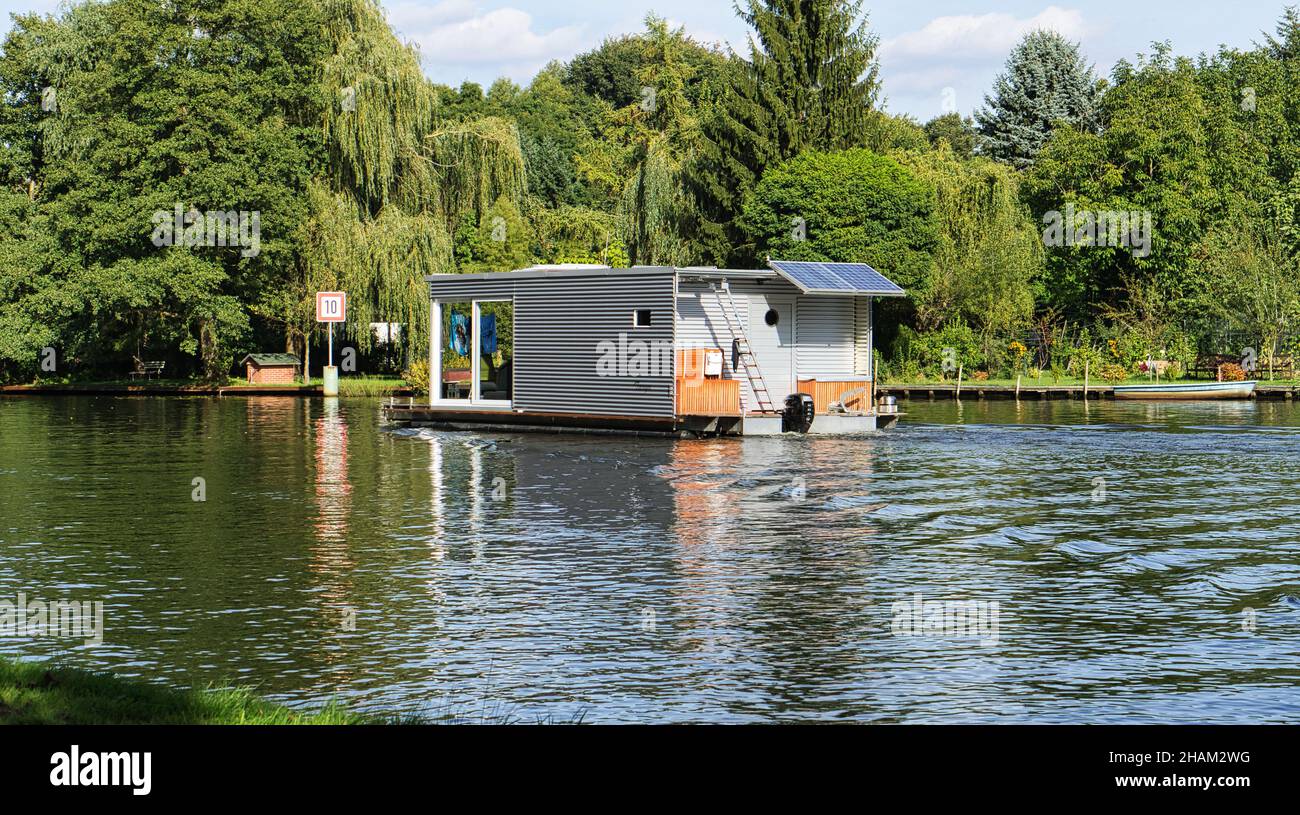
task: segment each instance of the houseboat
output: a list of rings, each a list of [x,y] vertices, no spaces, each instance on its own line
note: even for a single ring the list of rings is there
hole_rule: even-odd
[[[430,393],[427,403],[391,404],[385,410],[394,422],[462,429],[573,430],[680,435],[773,435],[789,431],[838,434],[870,431],[894,422],[898,414],[876,411],[873,384],[873,298],[904,296],[902,289],[866,264],[769,261],[765,269],[726,270],[709,267],[638,267],[623,269],[581,264],[547,265],[506,272],[433,275],[427,278],[430,301]]]

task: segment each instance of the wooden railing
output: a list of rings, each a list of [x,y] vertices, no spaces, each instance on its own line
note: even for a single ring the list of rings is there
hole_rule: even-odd
[[[717,349],[691,348],[676,351],[676,413],[680,416],[741,416],[741,381],[733,379],[705,378],[704,373],[706,351]]]
[[[676,413],[681,416],[740,416],[740,380],[711,379],[691,380],[678,378],[676,384]]]
[[[844,407],[851,411],[870,412],[874,403],[873,396],[874,392],[873,381],[798,380],[798,391],[813,396],[816,414],[828,414],[832,402],[840,401],[841,396],[850,391],[859,390],[856,394],[844,400]]]

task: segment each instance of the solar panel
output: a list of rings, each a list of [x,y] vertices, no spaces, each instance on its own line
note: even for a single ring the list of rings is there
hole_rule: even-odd
[[[902,294],[902,289],[873,268],[865,264],[835,264],[834,269],[836,274],[858,290],[877,292],[895,292]]]
[[[903,290],[867,264],[793,261],[774,261],[769,261],[770,266],[805,292],[817,292],[855,294],[900,295],[904,294]]]
[[[824,263],[816,262],[773,261],[769,264],[779,273],[788,278],[797,285],[806,290],[811,289],[846,290],[848,284],[831,270]]]

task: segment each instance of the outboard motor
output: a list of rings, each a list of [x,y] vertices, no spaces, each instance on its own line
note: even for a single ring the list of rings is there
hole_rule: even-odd
[[[797,393],[787,396],[782,414],[782,432],[792,432],[807,433],[811,428],[815,414],[815,404],[812,396],[804,393]]]

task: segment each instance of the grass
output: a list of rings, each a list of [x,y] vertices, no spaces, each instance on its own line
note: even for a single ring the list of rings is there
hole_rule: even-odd
[[[1082,377],[1064,376],[1058,381],[1052,377],[1049,372],[1039,379],[1033,379],[1026,376],[1021,378],[1020,385],[1022,389],[1030,389],[1050,387],[1067,387],[1082,388],[1084,382]],[[886,379],[880,383],[880,387],[923,387],[927,385],[944,385],[951,386],[956,384],[956,377],[952,376],[945,379],[927,378],[916,381],[902,381],[894,379]],[[965,376],[962,380],[962,387],[1004,387],[1015,388],[1016,382],[1015,378],[992,378],[985,380],[975,380]],[[1109,387],[1115,384],[1146,384],[1155,383],[1154,379],[1143,376],[1129,378],[1119,383],[1113,383],[1097,377],[1091,377],[1088,383],[1090,388]],[[1294,380],[1270,380],[1257,374],[1254,378],[1263,386],[1295,387],[1300,381]],[[1187,378],[1171,379],[1162,376],[1159,384],[1171,384],[1210,383],[1213,379],[1191,379]]]
[[[178,690],[137,680],[123,679],[110,674],[0,658],[0,724],[263,724],[272,725],[313,724],[334,725],[415,723],[419,720],[372,717],[354,714],[334,704],[317,711],[299,711],[261,699],[251,689],[231,687]]]
[[[472,712],[445,707],[431,710],[428,715],[382,716],[359,714],[333,703],[317,710],[297,710],[262,699],[250,688],[224,686],[200,689],[175,689],[141,680],[122,678],[112,674],[0,657],[0,725],[15,724],[95,725],[99,724],[342,725],[496,724],[582,724],[585,714],[581,709],[567,718],[519,715],[511,706],[486,701]]]
[[[339,380],[339,396],[344,397],[370,397],[385,396],[407,387],[405,381],[399,378],[391,378],[354,375],[340,375]]]
[[[197,379],[110,379],[76,380],[65,378],[42,379],[21,387],[37,390],[52,387],[91,391],[108,388],[121,389],[129,386],[146,388],[151,391],[206,392],[213,388],[213,384]],[[339,395],[345,397],[379,397],[405,390],[408,386],[402,378],[345,374],[339,377]],[[321,378],[313,378],[307,383],[249,385],[245,377],[229,377],[224,384],[218,385],[228,391],[246,388],[261,390],[279,390],[290,392],[320,386],[324,383]]]

